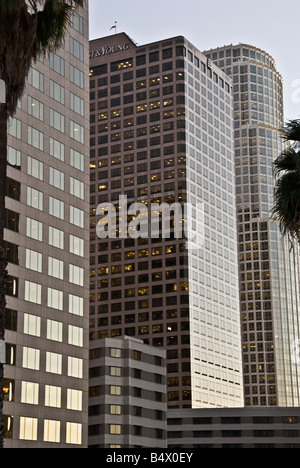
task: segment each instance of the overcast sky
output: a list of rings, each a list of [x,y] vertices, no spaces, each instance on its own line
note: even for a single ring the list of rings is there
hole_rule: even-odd
[[[109,30],[118,21],[118,32],[125,32],[140,45],[179,35],[184,36],[200,50],[204,50],[230,44],[246,43],[261,48],[273,56],[277,63],[277,68],[284,78],[285,120],[300,118],[300,0],[294,0],[143,0],[89,0],[90,8],[90,38],[94,39],[112,34]]]

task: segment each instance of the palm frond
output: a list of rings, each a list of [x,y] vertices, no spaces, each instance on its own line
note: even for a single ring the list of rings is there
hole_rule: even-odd
[[[292,141],[300,143],[300,119],[296,120],[291,120],[287,122],[283,130],[282,135],[283,139],[288,141]]]
[[[276,177],[279,176],[282,171],[298,171],[298,172],[300,176],[300,157],[299,153],[295,151],[295,149],[291,147],[284,150],[279,157],[275,160],[273,164],[274,172]]]

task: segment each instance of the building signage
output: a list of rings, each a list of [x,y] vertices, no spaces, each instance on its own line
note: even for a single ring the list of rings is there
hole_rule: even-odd
[[[123,43],[125,44],[121,44],[112,46],[105,46],[100,49],[90,52],[90,58],[103,57],[101,56],[109,55],[113,53],[120,52],[128,50],[130,46],[129,43]]]

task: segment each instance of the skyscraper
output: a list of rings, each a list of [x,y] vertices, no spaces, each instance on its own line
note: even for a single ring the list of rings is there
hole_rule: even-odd
[[[6,332],[6,361],[4,377],[5,448],[70,447],[87,447],[88,381],[88,235],[89,177],[88,152],[89,126],[88,122],[89,100],[87,91],[88,81],[88,6],[73,13],[71,27],[65,39],[64,49],[39,60],[31,69],[25,94],[15,117],[8,125],[8,144],[5,246],[9,263],[7,289]]]
[[[275,60],[266,52],[250,45],[241,44],[222,47],[206,52],[207,56],[233,78],[235,149],[239,250],[243,353],[245,382],[245,397],[246,405],[262,406],[300,406],[299,311],[299,250],[297,245],[292,251],[288,242],[282,238],[277,224],[271,221],[274,183],[272,164],[282,151],[283,147],[280,131],[284,124],[283,105],[283,79],[277,70]]]
[[[232,111],[232,82],[226,75],[182,36],[138,47],[125,33],[90,41],[91,152],[91,211],[90,340],[123,336],[136,336],[148,344],[167,349],[168,399],[170,407],[222,407],[243,405],[236,221]],[[142,235],[135,222],[163,212],[166,206],[171,207],[169,236],[164,235],[165,220],[156,221],[154,232]],[[198,249],[193,249],[178,232],[178,227],[187,224],[193,228]],[[105,236],[102,217],[109,212],[117,227]],[[139,203],[137,212],[132,211],[133,203]],[[183,207],[189,207],[188,215],[184,215]]]

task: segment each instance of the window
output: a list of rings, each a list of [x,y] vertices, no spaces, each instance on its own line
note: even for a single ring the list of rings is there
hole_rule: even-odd
[[[62,356],[63,355],[50,352],[46,352],[46,372],[61,375],[62,373]]]
[[[122,394],[122,387],[120,386],[116,386],[112,385],[111,387],[110,385],[110,395],[117,396],[121,396]]]
[[[110,405],[110,414],[113,415],[121,415],[122,413],[122,406],[120,405]]]
[[[83,286],[84,284],[84,272],[83,268],[70,264],[69,277],[69,282],[75,284],[79,286]]]
[[[42,181],[44,180],[44,174],[43,176],[44,169],[44,165],[42,162],[35,159],[29,156],[28,155],[27,162],[27,174],[31,176]]]
[[[78,358],[68,356],[68,374],[66,374],[70,377],[78,378],[82,379],[83,375],[83,360]]]
[[[69,313],[74,315],[83,316],[83,298],[81,297],[75,296],[71,294],[69,296]]]
[[[50,245],[63,250],[64,248],[64,232],[60,230],[50,226],[49,229],[49,245]]]
[[[22,440],[26,440],[37,441],[38,420],[37,418],[21,417],[20,418],[20,424],[19,439]]]
[[[28,126],[28,144],[42,151],[44,151],[44,134],[30,126]]]
[[[84,228],[84,212],[81,210],[72,206],[70,206],[70,223],[75,225],[81,228]]]
[[[84,144],[85,139],[84,136],[84,127],[83,127],[80,125],[71,120],[70,123],[70,134],[71,138],[72,138],[80,143]]]
[[[79,97],[71,92],[70,95],[70,106],[71,110],[82,116],[84,116],[84,100]]]
[[[26,235],[31,238],[37,240],[41,242],[43,241],[43,224],[40,222],[30,218],[26,218]]]
[[[40,121],[44,121],[44,104],[39,101],[35,99],[30,96],[28,96],[28,114],[40,120]]]
[[[60,322],[48,319],[47,320],[47,339],[54,341],[61,342],[63,341],[63,324]]]
[[[30,187],[27,187],[27,205],[38,210],[43,211],[43,193],[37,190]]]
[[[121,358],[122,356],[122,350],[117,348],[111,348],[110,356],[113,358]]]
[[[64,262],[55,258],[51,257],[49,257],[48,260],[48,275],[56,278],[59,279],[63,280],[64,272]]]
[[[84,60],[84,49],[83,45],[71,37],[70,38],[70,53],[78,59],[82,61]]]
[[[57,408],[61,408],[61,388],[59,387],[52,386],[46,385],[45,388],[45,406]]]
[[[20,214],[10,210],[6,209],[5,210],[5,226],[6,228],[15,232],[19,232],[19,222]]]
[[[82,391],[71,389],[67,389],[67,409],[75,411],[82,411],[82,405],[83,395]]]
[[[29,250],[31,249],[26,249],[26,268],[31,270],[36,271],[40,273],[42,272],[42,254],[35,251]]]
[[[50,155],[61,161],[64,161],[65,159],[65,149],[64,144],[52,138],[50,138]]]
[[[18,139],[21,139],[22,137],[22,128],[21,121],[17,119],[13,118],[12,120],[11,117],[8,121],[8,125],[7,130],[8,134]]]
[[[51,167],[50,166],[49,179],[49,184],[61,190],[64,190],[65,185],[64,182],[64,173],[58,170]]]
[[[82,443],[82,424],[67,422],[66,427],[66,443],[68,444],[72,444],[81,445]]]
[[[66,75],[65,74],[65,62],[63,58],[54,53],[50,53],[50,68],[62,76]]]
[[[123,376],[122,375],[122,368],[120,367],[110,367],[110,376],[119,377]]]
[[[63,133],[64,133],[65,129],[65,119],[64,115],[60,114],[59,112],[55,111],[52,109],[50,109],[50,126]]]
[[[52,80],[50,80],[50,97],[62,104],[65,104],[65,91],[64,87],[60,85]]]
[[[39,385],[38,383],[28,382],[22,382],[21,387],[21,403],[29,404],[34,405],[38,405],[39,403]]]
[[[27,334],[33,336],[40,337],[41,335],[41,319],[40,317],[28,314],[24,314],[24,334]]]
[[[15,149],[9,146],[7,148],[7,161],[9,165],[19,170],[21,169],[21,153]]]
[[[23,348],[23,365],[22,363],[23,368],[25,368],[35,370],[40,370],[40,350],[32,348],[24,347]]]
[[[83,330],[82,328],[70,325],[68,327],[68,344],[75,346],[82,347],[83,347]]]
[[[42,286],[33,282],[25,281],[25,301],[30,302],[41,305],[41,300]]]
[[[48,420],[44,420],[44,432],[43,441],[45,442],[60,443],[60,432],[61,422],[59,421]]]
[[[72,149],[70,149],[70,165],[75,168],[83,172],[84,172],[84,155]]]
[[[63,201],[57,199],[50,196],[49,199],[49,214],[55,217],[63,220],[64,218],[64,202],[61,202]]]
[[[70,253],[77,255],[81,257],[84,257],[84,240],[80,238],[70,234]]]
[[[83,89],[84,87],[84,76],[83,72],[74,66],[72,65],[70,65],[70,81],[79,87]]]
[[[48,297],[47,306],[58,310],[63,310],[63,292],[61,291],[50,288],[48,288]]]
[[[28,79],[28,83],[35,88],[42,92],[44,92],[44,75],[36,70],[32,68],[31,68],[29,72]]]
[[[84,200],[84,183],[72,177],[70,177],[70,194],[74,196],[83,200]]]
[[[110,434],[113,435],[121,435],[122,433],[122,427],[121,425],[111,424],[110,427]]]

